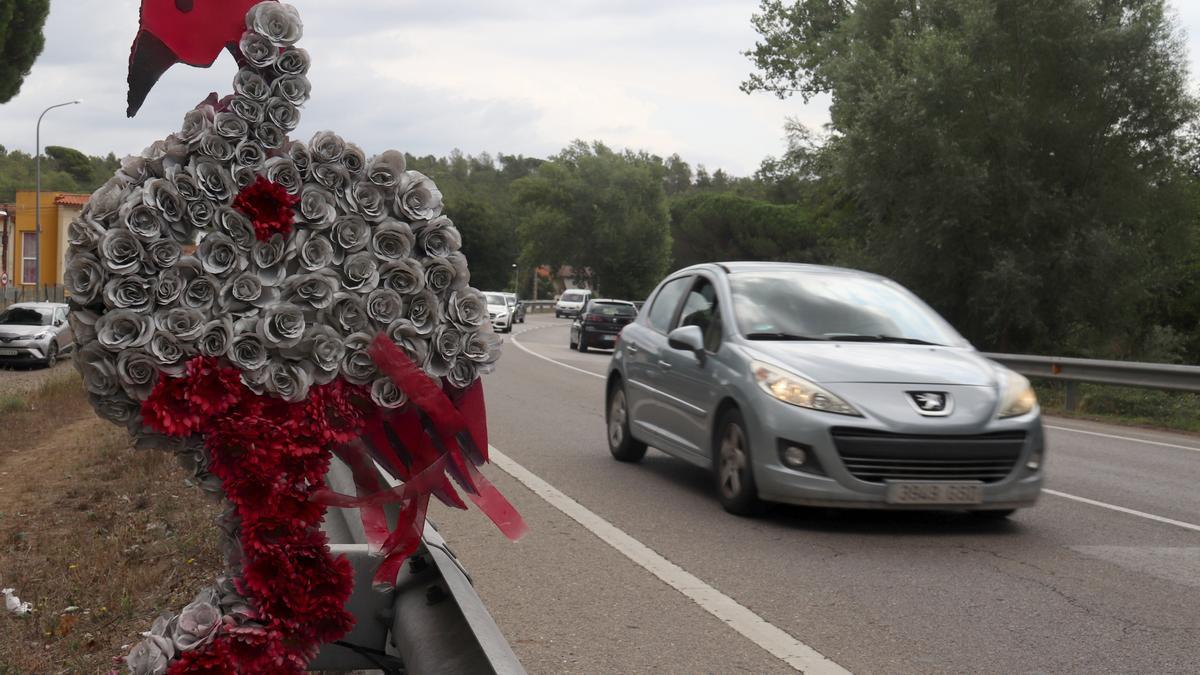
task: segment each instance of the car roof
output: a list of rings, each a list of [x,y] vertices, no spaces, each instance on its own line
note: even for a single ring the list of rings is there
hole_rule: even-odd
[[[732,274],[756,272],[774,272],[791,271],[854,276],[869,278],[879,278],[879,275],[864,271],[841,267],[804,263],[779,262],[771,261],[730,261],[728,262],[704,263],[695,265],[679,270],[676,274],[685,272],[705,270],[722,274]]]
[[[621,304],[634,306],[636,305],[632,301],[615,299],[601,298],[596,298],[591,300],[592,303],[597,304],[601,303],[616,304]]]
[[[6,308],[20,308],[43,309],[55,309],[66,308],[69,306],[64,303],[38,302],[21,302],[11,304]]]

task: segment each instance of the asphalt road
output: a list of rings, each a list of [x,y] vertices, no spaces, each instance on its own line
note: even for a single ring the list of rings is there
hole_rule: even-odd
[[[1200,673],[1200,444],[1200,438],[1048,418],[1048,490],[1038,505],[1000,523],[981,522],[958,513],[889,513],[777,507],[755,520],[727,515],[716,502],[708,473],[652,450],[639,466],[612,461],[605,444],[602,378],[609,353],[580,354],[567,349],[567,321],[532,316],[509,337],[497,372],[485,378],[492,445],[501,453],[486,472],[524,515],[532,532],[516,544],[506,541],[479,512],[456,512],[440,507],[431,514],[474,578],[479,592],[530,673],[770,673],[843,668],[856,673]]]

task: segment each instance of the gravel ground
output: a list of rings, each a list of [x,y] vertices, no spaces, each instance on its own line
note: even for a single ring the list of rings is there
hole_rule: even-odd
[[[53,376],[73,367],[69,358],[60,360],[53,370],[39,366],[0,366],[0,396],[11,395],[26,395],[36,391]]]

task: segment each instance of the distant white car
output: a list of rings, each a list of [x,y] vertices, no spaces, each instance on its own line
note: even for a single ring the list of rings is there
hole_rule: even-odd
[[[578,316],[579,312],[591,297],[592,294],[590,290],[582,289],[567,290],[559,299],[555,305],[555,318]]]
[[[515,296],[500,292],[489,292],[484,294],[487,304],[488,313],[494,329],[498,332],[511,332],[516,319],[517,302]]]

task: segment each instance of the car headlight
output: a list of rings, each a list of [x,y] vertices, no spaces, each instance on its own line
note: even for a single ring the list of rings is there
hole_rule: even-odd
[[[767,363],[755,361],[750,365],[757,385],[771,396],[783,402],[800,407],[837,414],[862,417],[861,413],[842,399],[809,380]]]
[[[1028,379],[1015,372],[1007,371],[1002,394],[999,417],[1004,418],[1019,416],[1031,412],[1037,405],[1036,395]]]
[[[33,338],[35,341],[39,341],[48,339],[52,337],[54,333],[48,332],[44,332],[37,335]]]

